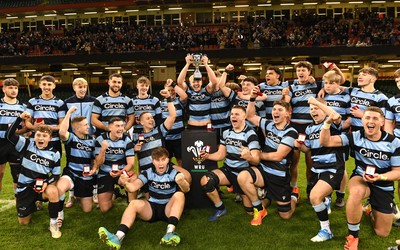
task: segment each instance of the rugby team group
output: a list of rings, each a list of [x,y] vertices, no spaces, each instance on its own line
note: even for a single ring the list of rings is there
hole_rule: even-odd
[[[40,208],[42,202],[48,201],[51,237],[59,239],[64,218],[64,206],[70,206],[74,200],[79,201],[83,212],[90,212],[96,202],[101,212],[105,213],[113,207],[115,187],[125,188],[128,203],[115,234],[100,226],[98,232],[100,239],[113,249],[119,249],[125,236],[133,225],[136,217],[149,222],[161,220],[167,222],[166,232],[159,244],[175,246],[180,243],[180,237],[175,230],[184,209],[186,192],[190,191],[192,179],[189,171],[182,167],[181,134],[184,130],[207,130],[211,126],[216,132],[219,147],[211,153],[206,146],[200,152],[201,160],[223,161],[223,167],[206,172],[199,183],[216,208],[208,220],[215,221],[228,213],[221,199],[220,186],[225,186],[240,197],[246,212],[252,215],[251,226],[261,225],[269,204],[276,201],[279,217],[289,220],[301,198],[297,183],[300,152],[305,152],[307,188],[306,193],[320,223],[320,230],[310,241],[319,242],[333,239],[329,218],[332,201],[331,192],[336,192],[335,206],[345,207],[349,233],[343,249],[358,249],[360,222],[364,210],[371,218],[376,234],[383,237],[390,235],[396,206],[394,199],[394,181],[400,180],[400,95],[388,98],[374,87],[379,72],[373,67],[362,68],[358,74],[357,87],[342,87],[346,77],[334,63],[329,64],[321,82],[312,77],[313,64],[302,60],[295,65],[297,78],[292,81],[281,81],[282,73],[279,68],[271,66],[266,69],[265,82],[259,83],[255,77],[239,76],[240,84],[227,81],[229,74],[235,70],[230,63],[222,73],[213,70],[208,64],[207,55],[200,58],[208,74],[208,83],[203,84],[203,77],[195,74],[186,79],[187,72],[194,61],[192,55],[186,55],[186,64],[175,81],[168,79],[160,93],[162,101],[149,93],[150,80],[143,76],[136,81],[137,95],[131,98],[121,93],[124,78],[119,74],[109,75],[107,92],[97,98],[87,95],[88,83],[84,78],[76,78],[72,84],[75,95],[63,101],[53,94],[56,84],[55,77],[48,75],[41,76],[39,86],[42,94],[23,104],[18,100],[19,81],[11,78],[3,80],[4,97],[0,101],[1,172],[9,162],[14,184],[19,224],[28,224],[34,211]],[[355,167],[349,179],[346,173],[345,162],[350,156],[355,158]],[[61,142],[65,147],[66,166],[62,168],[60,162],[63,153]],[[393,76],[400,89],[400,68]],[[139,171],[133,171],[136,157]],[[344,198],[347,185],[348,191],[346,206]],[[64,205],[67,191],[69,202]],[[139,190],[144,197],[138,200]]]

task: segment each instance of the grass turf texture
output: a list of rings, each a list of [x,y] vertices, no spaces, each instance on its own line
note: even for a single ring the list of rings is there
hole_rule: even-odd
[[[305,160],[301,159],[299,167],[299,186],[301,190],[302,199],[293,217],[289,220],[279,219],[275,203],[268,208],[268,215],[264,218],[262,226],[256,227],[250,225],[251,216],[245,214],[242,204],[237,204],[233,201],[234,195],[226,192],[225,188],[221,189],[227,194],[224,201],[229,213],[215,222],[208,222],[207,218],[212,214],[212,210],[185,210],[182,218],[176,230],[182,239],[181,244],[176,247],[180,249],[280,249],[342,249],[347,235],[347,226],[345,214],[345,209],[332,206],[332,212],[330,216],[331,228],[334,235],[334,239],[320,243],[314,243],[309,240],[318,233],[319,228],[319,222],[311,206],[306,203],[305,194]],[[33,214],[31,223],[26,226],[18,225],[15,206],[0,213],[0,236],[1,242],[0,249],[107,249],[106,245],[99,241],[97,232],[99,227],[103,226],[114,233],[120,221],[121,216],[126,206],[124,201],[118,198],[116,206],[106,214],[101,214],[97,208],[85,215],[77,205],[69,209],[65,209],[65,219],[61,230],[63,234],[60,239],[52,239],[48,227],[49,220],[46,202],[43,210]],[[162,249],[159,243],[166,230],[166,223],[161,222],[153,223],[148,223],[138,220],[123,241],[122,249]],[[369,218],[364,215],[361,224],[359,249],[386,249],[394,244],[395,240],[400,238],[399,228],[393,228],[389,237],[381,238],[375,235]],[[3,184],[3,188],[0,199],[13,199],[11,177],[7,166]],[[354,162],[352,158],[347,164],[348,174],[354,169]],[[5,204],[1,203],[0,209]]]

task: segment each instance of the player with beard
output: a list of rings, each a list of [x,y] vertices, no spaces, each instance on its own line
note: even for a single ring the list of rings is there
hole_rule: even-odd
[[[97,177],[98,191],[98,198],[100,211],[104,213],[110,210],[113,205],[113,197],[114,185],[121,185],[119,178],[125,169],[128,173],[133,168],[134,162],[134,153],[133,144],[130,138],[124,132],[124,121],[118,117],[113,117],[108,121],[109,132],[105,132],[96,138],[95,149],[95,154],[96,156],[93,167],[89,175],[93,175],[98,168],[99,170]],[[133,199],[135,194],[129,194],[129,200]]]
[[[8,78],[3,81],[3,85],[2,89],[4,94],[4,97],[0,99],[0,167],[0,194],[2,187],[2,181],[4,174],[6,163],[9,162],[11,173],[13,180],[13,186],[15,191],[17,184],[18,177],[21,167],[20,162],[20,158],[19,153],[15,151],[14,146],[9,142],[5,136],[7,130],[10,124],[12,124],[25,110],[24,105],[17,99],[19,88],[19,82],[12,78]],[[26,127],[22,128],[19,125],[19,129],[16,130],[16,134],[19,135],[24,133],[27,131]]]
[[[385,115],[381,108],[372,106],[365,109],[362,119],[363,129],[346,134],[331,136],[330,129],[333,118],[331,114],[322,127],[320,135],[320,140],[321,146],[328,147],[341,147],[347,145],[354,149],[356,166],[350,179],[349,184],[349,197],[346,204],[346,212],[349,234],[346,239],[345,249],[353,250],[358,249],[359,233],[362,214],[362,200],[369,197],[370,201],[373,226],[375,232],[378,236],[385,237],[389,235],[391,230],[393,218],[394,196],[394,181],[400,179],[400,140],[394,136],[381,130],[385,123]]]
[[[215,161],[219,161],[225,159],[223,167],[215,169],[203,176],[200,181],[201,186],[207,195],[214,204],[215,208],[213,215],[208,218],[209,221],[214,221],[227,214],[227,210],[220,197],[217,190],[219,186],[233,186],[233,192],[241,194],[244,206],[247,213],[253,213],[253,208],[249,199],[245,194],[240,187],[237,179],[240,172],[258,164],[260,160],[260,145],[255,131],[246,124],[246,110],[241,106],[234,106],[231,110],[230,119],[232,124],[232,128],[224,131],[217,152],[210,154],[203,150],[201,152],[201,156],[204,160],[207,159]]]
[[[213,71],[208,64],[208,57],[204,55],[202,56],[201,60],[208,74],[209,82],[205,87],[202,87],[202,78],[194,78],[194,75],[189,77],[189,85],[185,82],[185,78],[187,74],[189,68],[192,63],[193,65],[193,59],[191,55],[187,55],[185,58],[186,64],[180,73],[177,80],[177,84],[187,93],[188,97],[188,115],[189,115],[187,128],[196,129],[206,129],[207,125],[211,123],[210,113],[211,103],[211,94],[215,91],[215,87],[218,81]]]
[[[281,100],[275,101],[273,107],[272,112],[273,122],[256,115],[254,101],[259,88],[255,86],[252,92],[252,97],[247,108],[247,119],[253,124],[261,129],[265,137],[263,148],[264,148],[260,155],[261,161],[259,167],[252,167],[246,171],[242,171],[238,177],[238,181],[242,189],[250,200],[252,204],[254,213],[251,225],[261,225],[263,219],[267,214],[266,206],[270,205],[272,200],[276,200],[279,214],[282,219],[290,219],[295,210],[298,197],[296,193],[293,193],[290,185],[290,175],[289,168],[294,146],[294,142],[297,137],[297,132],[288,122],[290,108],[289,104]],[[264,199],[263,204],[258,196],[256,188],[265,188],[267,192],[266,198]]]
[[[123,84],[123,79],[121,75],[115,73],[110,75],[108,80],[109,90],[104,94],[96,98],[93,105],[91,121],[92,125],[96,127],[96,131],[95,135],[97,136],[104,132],[109,132],[108,122],[111,118],[116,117],[120,117],[125,124],[126,119],[127,121],[124,127],[124,131],[128,131],[132,127],[134,123],[134,114],[133,105],[131,99],[120,92]]]

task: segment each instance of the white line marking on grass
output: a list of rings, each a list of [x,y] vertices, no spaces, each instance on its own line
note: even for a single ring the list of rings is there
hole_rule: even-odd
[[[0,208],[0,212],[7,210],[13,207],[15,207],[16,203],[16,201],[14,200],[6,200],[0,199],[0,203],[3,204],[4,204],[6,205],[2,205]]]

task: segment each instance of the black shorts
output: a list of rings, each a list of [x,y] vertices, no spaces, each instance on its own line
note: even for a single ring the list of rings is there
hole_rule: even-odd
[[[14,145],[7,140],[4,139],[0,139],[0,164],[4,164],[8,162],[13,163],[15,163],[19,164],[20,162],[20,153],[16,150]]]
[[[334,190],[340,190],[340,186],[344,173],[343,171],[338,171],[337,173],[333,173],[328,171],[320,173],[318,173],[312,172],[312,174],[310,182],[312,188],[315,186],[318,181],[318,180],[322,180],[329,184],[332,188]]]
[[[89,179],[84,179],[80,178],[76,176],[77,173],[74,174],[73,170],[69,169],[71,168],[66,167],[63,171],[63,176],[67,176],[73,181],[74,187],[74,195],[77,197],[84,197],[82,198],[88,197],[92,197],[93,195],[93,185],[95,184],[93,176],[92,178],[84,177]]]
[[[173,156],[174,157],[178,160],[181,160],[182,158],[182,153],[181,148],[182,142],[181,144],[181,139],[177,139],[179,140],[165,140],[165,147],[168,151],[170,160]]]
[[[16,207],[18,215],[18,217],[22,218],[28,216],[37,210],[35,202],[39,200],[40,201],[48,201],[44,199],[43,200],[42,193],[38,193],[32,188],[34,187],[26,186],[24,190],[20,192],[17,192],[16,197]]]
[[[233,188],[233,192],[241,194],[244,194],[237,180],[237,177],[240,172],[247,169],[248,168],[244,168],[237,170],[233,171],[232,168],[230,168],[224,165],[223,167],[219,168],[224,174],[228,180],[231,186],[232,184]]]
[[[265,187],[267,191],[267,197],[273,200],[281,202],[290,202],[291,200],[291,196],[292,188],[290,185],[290,174],[288,173],[283,177],[277,176],[266,172],[259,168],[264,180]]]
[[[119,177],[114,178],[112,177],[109,174],[101,177],[97,176],[98,191],[97,193],[99,194],[107,192],[114,192],[114,186],[115,184],[119,185],[118,184]],[[121,188],[123,187],[121,186],[120,186]]]
[[[148,220],[148,222],[152,222],[161,221],[168,222],[168,218],[165,213],[165,208],[167,204],[158,204],[153,202],[149,202],[152,210],[152,216],[150,220]]]
[[[395,206],[394,199],[394,191],[387,191],[383,190],[372,183],[367,183],[367,184],[370,189],[370,194],[369,198],[371,206],[372,209],[380,212],[386,214],[392,214],[393,212],[393,207]],[[360,175],[353,173],[350,178],[352,178],[355,176],[360,176]]]

